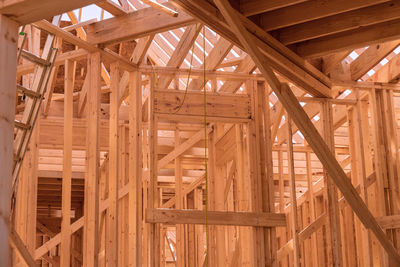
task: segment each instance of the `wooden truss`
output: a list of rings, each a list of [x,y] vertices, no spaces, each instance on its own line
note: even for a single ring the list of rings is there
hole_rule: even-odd
[[[111,0],[61,1],[9,0],[0,4],[0,266],[348,266],[399,266],[400,224],[398,112],[400,87],[397,83],[399,76],[399,4],[395,1],[362,0],[346,1],[283,0],[279,1],[244,0],[177,0],[165,1]],[[47,72],[49,77],[38,118],[29,128],[31,138],[22,161],[15,197],[11,204],[12,169],[15,151],[13,144],[20,134],[25,110],[29,105],[24,88],[33,88],[41,79],[41,68],[26,59],[27,55],[42,64],[40,55],[49,48],[42,40],[53,37],[57,54]],[[17,61],[18,28],[25,24],[26,41],[21,43],[26,55]],[[63,15],[60,24],[48,22],[48,18]],[[10,77],[16,77],[19,91]],[[15,120],[19,130],[13,130]]]

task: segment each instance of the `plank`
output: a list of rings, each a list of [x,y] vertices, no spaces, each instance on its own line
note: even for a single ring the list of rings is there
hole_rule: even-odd
[[[325,176],[327,207],[329,225],[327,230],[328,232],[330,243],[328,247],[329,252],[332,256],[332,266],[343,266],[342,245],[341,237],[340,218],[338,203],[338,196],[337,189],[329,175],[324,167]],[[335,154],[334,147],[334,134],[333,115],[332,104],[327,101],[321,102],[321,112],[322,130],[322,134],[327,145],[331,151],[333,155]]]
[[[366,7],[380,3],[390,2],[386,0],[355,0],[351,1],[341,0],[336,0],[327,2],[321,1],[308,1],[295,5],[265,13],[260,16],[260,25],[264,30],[268,31],[314,20],[320,18],[334,15],[364,7]]]
[[[157,90],[155,94],[155,108],[154,112],[158,114],[165,114],[168,118],[168,115],[183,116],[189,116],[193,118],[193,120],[202,120],[204,117],[204,100],[202,97],[203,93],[196,91],[192,91],[162,90]],[[207,116],[212,117],[217,117],[235,119],[249,119],[251,116],[250,103],[250,99],[247,95],[223,94],[215,94],[211,93],[207,95]]]
[[[222,225],[243,226],[266,227],[286,226],[286,218],[284,214],[272,213],[242,212],[211,211],[207,211],[207,221],[208,225]],[[204,215],[204,211],[200,210],[186,210],[164,209],[147,209],[145,218],[146,222],[151,223],[180,224],[198,224],[205,225]]]
[[[82,7],[101,1],[102,0],[74,0],[70,1],[38,0],[24,0],[20,1],[3,1],[0,5],[0,13],[11,18],[15,21],[22,25],[32,23],[40,20],[46,18],[52,17],[59,14]],[[39,5],[42,8],[38,8]]]
[[[177,156],[175,159],[175,208],[181,210],[184,206],[184,201],[185,199],[183,194],[182,165],[181,157]],[[181,267],[185,266],[185,229],[183,225],[176,225],[176,248],[177,246],[176,255],[176,266]],[[174,144],[176,150],[181,143],[180,131],[177,127],[174,134]]]
[[[108,170],[109,171],[108,178],[108,197],[110,204],[107,213],[106,258],[106,264],[109,266],[118,266],[118,179],[120,171],[119,168],[119,157],[118,153],[119,139],[119,86],[120,74],[119,63],[117,62],[110,65],[111,71],[110,75],[111,81],[110,92],[110,109],[109,132],[109,150],[108,157],[109,161]]]
[[[144,8],[130,13],[126,15],[112,18],[102,21],[94,23],[85,27],[88,37],[88,41],[93,44],[99,44],[106,45],[135,39],[185,26],[186,26],[195,22],[192,17],[189,16],[183,12],[180,12],[178,17],[173,17],[159,10],[149,7],[151,8]],[[165,6],[172,8],[172,5],[166,2]]]
[[[73,121],[73,101],[74,77],[73,79],[74,71],[74,62],[69,60],[65,62],[64,97],[64,129],[63,168],[62,191],[62,208],[61,235],[60,258],[60,264],[63,266],[69,266],[71,257],[71,236],[70,232],[71,216],[71,199],[72,177],[72,143]]]
[[[100,53],[95,53],[90,55],[90,59],[88,61],[88,70],[90,74],[90,86],[91,90],[88,91],[87,136],[87,154],[85,188],[85,195],[84,212],[85,216],[84,239],[84,251],[83,255],[84,261],[83,265],[88,267],[93,266],[97,266],[98,257],[99,235],[98,231],[99,217],[98,187],[99,171],[100,162],[99,161],[99,127],[101,83],[100,82]]]
[[[129,84],[129,99],[130,103],[129,118],[129,194],[129,245],[129,262],[130,266],[141,266],[142,244],[142,210],[143,206],[142,193],[142,163],[143,159],[142,150],[142,97],[141,76],[141,72],[133,72],[129,74],[130,79]]]
[[[1,216],[0,221],[0,266],[8,266],[9,251],[8,250],[9,221],[11,194],[11,180],[13,164],[13,144],[14,136],[13,127],[15,107],[16,89],[15,79],[9,79],[16,76],[17,55],[18,25],[3,15],[0,15],[0,104],[0,134],[2,137],[0,140],[0,170],[0,212]]]
[[[291,211],[291,222],[290,220],[291,227],[293,247],[293,266],[300,267],[300,251],[299,230],[297,208],[297,200],[296,191],[294,162],[293,147],[292,137],[293,135],[290,121],[290,117],[288,116],[287,138],[288,154],[288,166],[289,170],[288,170],[290,181],[289,179],[290,189]]]
[[[325,55],[323,54],[338,52],[345,50],[349,50],[366,46],[395,40],[399,38],[400,34],[400,19],[394,20],[377,24],[367,27],[361,27],[360,29],[352,30],[323,37],[299,43],[294,46],[293,50],[303,57],[315,57]]]
[[[388,2],[347,12],[332,16],[322,18],[284,28],[278,31],[279,33],[279,39],[283,44],[287,45],[330,35],[337,33],[360,28],[400,18],[400,4],[395,2]]]

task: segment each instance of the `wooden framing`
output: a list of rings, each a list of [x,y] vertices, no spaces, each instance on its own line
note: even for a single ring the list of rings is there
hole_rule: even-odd
[[[85,179],[85,207],[84,246],[84,266],[96,266],[98,259],[99,238],[98,233],[99,218],[98,185],[100,160],[99,149],[99,137],[98,132],[99,124],[100,102],[100,53],[94,53],[90,55],[88,63],[90,76],[90,84],[91,90],[88,91],[88,111],[87,144],[87,179]]]
[[[0,145],[1,223],[0,266],[149,266],[153,267],[190,266],[198,267],[211,266],[368,266],[389,267],[398,266],[400,243],[399,148],[400,88],[398,14],[399,4],[386,0],[324,1],[288,0],[277,1],[177,0],[166,2],[130,0],[108,1],[4,1],[0,6]],[[32,126],[22,123],[33,98],[45,104]],[[25,153],[12,157],[12,136],[15,150],[23,132],[32,134]],[[9,174],[14,159],[22,167],[14,190],[10,191]],[[29,90],[32,82],[47,84],[48,91],[44,95]],[[86,17],[94,9],[99,10],[100,17]],[[44,81],[39,74],[44,67],[49,72]],[[49,43],[55,38],[57,51]],[[59,21],[63,12],[69,19]],[[54,15],[53,24],[45,19]]]
[[[1,202],[0,211],[1,215],[0,226],[0,237],[1,241],[0,264],[6,266],[8,265],[8,239],[10,220],[9,222],[10,212],[11,194],[10,190],[12,181],[11,179],[13,159],[13,130],[15,94],[15,87],[14,80],[6,77],[14,77],[17,61],[16,57],[17,47],[17,23],[0,14],[0,79],[1,83],[0,87],[1,101],[0,118],[1,134],[3,137],[0,142],[1,149],[0,156],[3,160],[1,162],[1,176],[0,180],[1,190]]]

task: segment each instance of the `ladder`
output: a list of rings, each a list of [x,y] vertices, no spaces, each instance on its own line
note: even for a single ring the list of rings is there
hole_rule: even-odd
[[[14,142],[14,154],[12,178],[12,191],[15,197],[18,179],[18,175],[21,168],[22,162],[39,113],[41,104],[44,97],[51,71],[54,65],[57,51],[53,46],[55,38],[53,34],[48,33],[48,35],[41,56],[38,56],[23,49],[26,38],[26,34],[23,33],[24,27],[22,27],[20,31],[20,37],[18,43],[18,61],[21,56],[35,64],[35,72],[31,88],[27,88],[17,83],[17,92],[23,95],[25,99],[24,111],[20,120],[15,120],[14,125],[15,129]],[[52,23],[58,26],[61,20],[61,14],[53,18]]]

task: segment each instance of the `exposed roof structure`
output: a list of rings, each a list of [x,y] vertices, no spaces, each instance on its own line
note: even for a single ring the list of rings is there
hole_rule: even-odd
[[[399,249],[399,142],[398,138],[400,57],[400,3],[396,1],[360,0],[282,0],[278,1],[244,0],[179,0],[59,1],[12,0],[0,2],[0,89],[11,84],[6,78],[16,73],[18,88],[14,98],[0,100],[6,111],[0,110],[1,137],[16,119],[13,140],[14,164],[4,163],[4,178],[11,173],[13,178],[0,186],[13,189],[4,193],[4,199],[11,199],[11,208],[0,211],[6,217],[11,213],[11,242],[18,252],[12,255],[12,265],[37,263],[55,266],[92,266],[96,265],[125,266],[270,266],[396,266],[400,264]],[[21,54],[16,65],[10,64],[9,54]],[[39,88],[35,95],[28,88]]]

